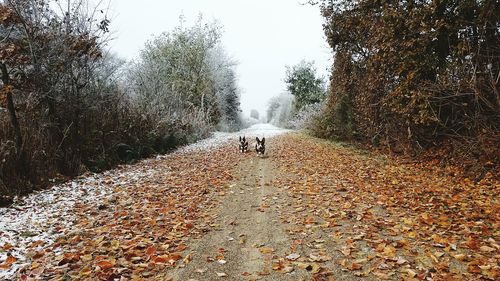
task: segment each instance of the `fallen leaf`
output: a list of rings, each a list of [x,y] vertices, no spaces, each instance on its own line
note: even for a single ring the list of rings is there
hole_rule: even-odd
[[[480,249],[482,252],[493,252],[497,249],[487,246],[481,246]]]
[[[183,259],[183,263],[185,264],[189,264],[190,263],[192,259],[192,255],[190,254],[189,254]]]
[[[287,255],[285,258],[289,260],[293,261],[297,260],[300,256],[301,255],[297,253],[294,253]]]
[[[5,251],[8,251],[13,248],[13,245],[9,243],[4,244],[1,248]]]
[[[112,262],[105,260],[103,260],[98,262],[97,261],[96,266],[99,266],[101,269],[106,270],[107,270],[114,267],[115,264]]]
[[[417,273],[411,269],[409,269],[409,268],[405,270],[408,275],[409,276],[413,278],[417,275]]]
[[[0,263],[0,268],[3,269],[9,269],[13,263],[15,263],[17,260],[18,259],[11,255],[9,255],[5,261],[1,264]]]
[[[269,247],[263,247],[259,248],[259,251],[263,254],[269,254],[274,252],[274,249]]]

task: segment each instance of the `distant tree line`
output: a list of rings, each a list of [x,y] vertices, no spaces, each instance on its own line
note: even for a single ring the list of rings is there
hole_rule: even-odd
[[[394,1],[358,0],[354,1],[320,1],[322,14],[325,20],[324,29],[328,42],[335,54],[327,99],[321,117],[317,119],[316,133],[322,136],[345,140],[353,140],[367,142],[377,146],[384,145],[394,151],[410,153],[451,142],[455,149],[466,150],[473,156],[481,155],[491,160],[497,158],[500,145],[499,126],[500,33],[500,3],[496,0],[416,0]]]
[[[128,63],[110,54],[106,47],[110,24],[105,11],[89,7],[88,1],[22,0],[4,0],[0,5],[0,195],[22,194],[43,186],[51,179],[77,175],[89,170],[96,171],[109,168],[116,164],[129,162],[155,153],[163,153],[180,145],[205,137],[214,129],[234,130],[240,126],[239,93],[234,65],[220,46],[221,31],[217,24],[203,23],[201,19],[192,27],[179,27],[148,42],[137,61]]]

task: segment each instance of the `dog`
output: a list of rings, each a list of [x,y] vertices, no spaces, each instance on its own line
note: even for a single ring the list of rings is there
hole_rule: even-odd
[[[262,140],[258,140],[260,139],[257,137],[256,138],[257,143],[255,145],[255,149],[257,153],[257,155],[259,155],[263,156],[265,152],[265,137],[262,138]]]
[[[240,135],[239,140],[239,151],[242,153],[246,153],[248,150],[248,140],[247,142],[245,136],[243,136],[243,139]]]

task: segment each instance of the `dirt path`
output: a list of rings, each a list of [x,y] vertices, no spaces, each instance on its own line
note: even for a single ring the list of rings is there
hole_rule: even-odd
[[[173,274],[174,280],[282,280],[294,280],[305,279],[308,275],[306,270],[298,271],[294,270],[289,273],[280,273],[272,270],[273,262],[277,257],[283,257],[290,253],[290,241],[286,232],[286,225],[281,222],[280,216],[282,206],[286,206],[287,198],[284,192],[272,184],[274,180],[274,170],[271,164],[272,150],[269,150],[266,157],[261,158],[253,155],[244,155],[244,160],[237,163],[235,179],[237,179],[226,191],[219,208],[213,211],[217,215],[216,224],[216,229],[190,245],[193,252],[191,262]]]

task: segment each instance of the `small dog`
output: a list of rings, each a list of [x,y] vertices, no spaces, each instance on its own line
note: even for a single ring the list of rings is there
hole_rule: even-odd
[[[248,140],[247,142],[245,136],[243,136],[243,139],[240,135],[239,140],[239,151],[242,153],[246,153],[248,150]]]
[[[262,138],[262,140],[258,140],[260,139],[257,137],[256,138],[257,143],[256,143],[255,147],[257,154],[263,156],[265,152],[265,137]]]

